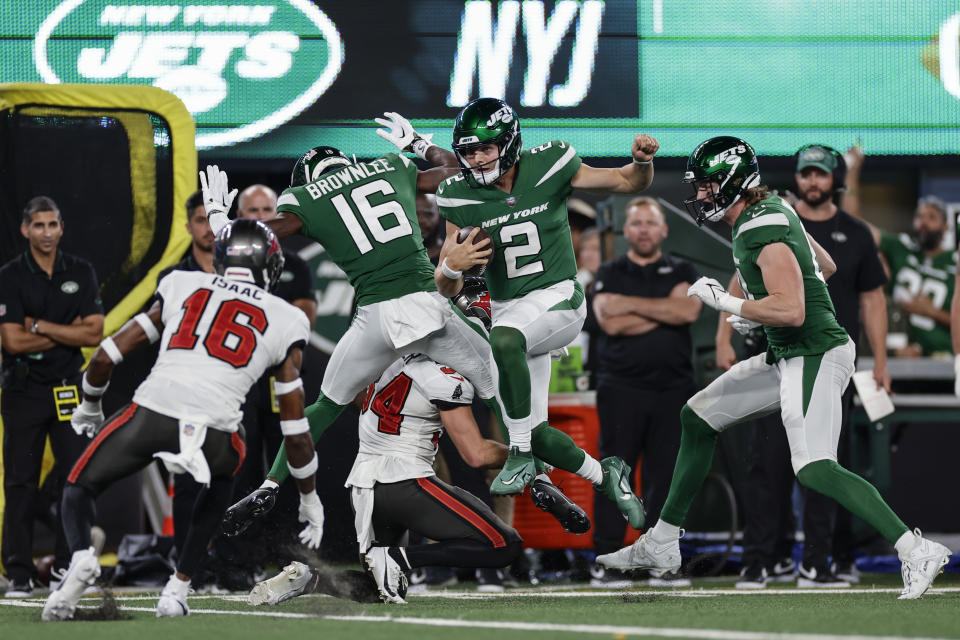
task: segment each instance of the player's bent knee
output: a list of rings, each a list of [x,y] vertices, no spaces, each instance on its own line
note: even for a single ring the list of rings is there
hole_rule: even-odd
[[[523,543],[521,538],[517,532],[511,528],[509,531],[511,533],[506,537],[507,545],[497,550],[499,558],[503,563],[501,566],[506,566],[513,563],[522,554],[523,548]]]
[[[684,432],[692,431],[700,433],[709,437],[715,438],[719,436],[719,432],[714,429],[689,406],[686,402],[681,409],[680,414],[681,424]]]
[[[495,358],[499,360],[505,355],[511,355],[525,352],[526,348],[525,338],[519,330],[511,327],[494,327],[490,333],[490,344]]]
[[[836,462],[826,459],[821,459],[804,464],[796,473],[797,480],[804,487],[823,493],[823,489],[829,485],[833,474],[834,468],[838,466]]]

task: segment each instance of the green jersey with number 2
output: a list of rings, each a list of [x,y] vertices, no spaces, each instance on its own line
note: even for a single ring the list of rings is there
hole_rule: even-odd
[[[771,196],[746,208],[737,219],[732,231],[734,260],[740,284],[748,299],[760,300],[768,295],[757,260],[764,246],[775,243],[783,243],[792,251],[800,267],[805,297],[805,321],[800,327],[764,327],[768,340],[767,362],[772,363],[782,358],[820,354],[847,342],[849,336],[840,326],[822,273],[798,215],[783,199],[777,196]]]
[[[907,234],[894,234],[883,232],[879,248],[890,265],[894,301],[907,300],[921,294],[928,296],[936,308],[949,312],[954,289],[957,252],[945,251],[931,258],[926,257],[923,252]],[[909,314],[908,335],[910,342],[919,344],[925,356],[940,352],[952,353],[952,345],[949,326],[924,315]]]
[[[576,271],[576,263],[571,240],[566,201],[572,190],[570,182],[581,165],[581,159],[569,144],[556,140],[523,152],[518,160],[515,181],[511,192],[507,193],[493,186],[471,188],[461,174],[442,182],[437,192],[437,204],[443,217],[459,227],[479,226],[491,233],[494,249],[493,260],[485,271],[486,282],[492,298],[499,301],[518,298],[532,291],[574,278]]]
[[[411,161],[397,153],[367,162],[361,162],[325,173],[318,179],[305,185],[286,189],[278,200],[278,212],[296,215],[303,223],[301,234],[321,244],[332,259],[346,274],[355,291],[357,304],[362,306],[421,291],[435,291],[434,269],[424,248],[415,207],[417,168]]]

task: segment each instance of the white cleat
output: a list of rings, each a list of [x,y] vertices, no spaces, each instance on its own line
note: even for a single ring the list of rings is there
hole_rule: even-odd
[[[162,592],[158,601],[156,612],[156,617],[176,617],[189,615],[189,608],[187,604],[187,595],[190,589],[190,582],[180,580],[174,573],[168,581]]]
[[[375,581],[379,591],[381,600],[386,603],[406,604],[405,597],[408,585],[406,576],[398,563],[390,557],[387,547],[371,547],[363,557],[365,568]]]
[[[100,565],[92,547],[74,552],[70,565],[58,588],[50,594],[43,608],[41,619],[45,621],[53,621],[68,620],[73,618],[77,605],[86,588],[91,586],[100,575]]]
[[[937,575],[943,572],[943,568],[948,562],[952,551],[942,544],[923,538],[919,529],[915,529],[914,533],[919,541],[909,552],[900,557],[902,564],[901,570],[904,586],[899,599],[916,599],[921,597],[931,585]]]
[[[302,594],[313,576],[312,570],[304,563],[294,561],[282,569],[280,573],[269,579],[258,582],[253,588],[248,596],[248,604],[255,606],[262,605],[274,605]]]
[[[669,572],[677,571],[681,565],[681,558],[678,539],[658,544],[651,539],[649,533],[645,533],[632,544],[612,553],[597,556],[596,562],[605,568],[622,570],[645,569],[660,575]]]

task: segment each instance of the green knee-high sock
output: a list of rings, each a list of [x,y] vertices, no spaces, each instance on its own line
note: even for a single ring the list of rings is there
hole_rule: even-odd
[[[316,401],[305,409],[305,415],[310,426],[310,432],[315,445],[321,436],[343,411],[346,405],[339,405],[328,398],[321,392]],[[285,447],[281,446],[267,477],[274,480],[279,484],[283,483],[289,475]]]
[[[884,501],[875,487],[859,476],[845,469],[832,460],[818,460],[803,467],[796,475],[801,484],[833,499],[849,511],[872,526],[889,542],[894,543],[909,529]]]
[[[510,438],[499,404],[494,398],[489,398],[485,399],[481,399],[496,417],[504,441],[509,447]],[[546,469],[543,461],[539,457],[534,457],[534,461],[536,468],[538,474],[545,473]]]
[[[575,473],[582,467],[586,456],[585,452],[577,446],[569,435],[551,426],[544,422],[535,427],[531,434],[531,449],[535,455],[554,467]]]
[[[675,526],[681,526],[694,499],[711,467],[713,455],[719,433],[702,420],[686,403],[681,410],[682,433],[680,446],[667,498],[660,514],[660,519]]]
[[[526,345],[524,335],[516,329],[508,327],[495,327],[490,333],[490,344],[499,375],[499,392],[507,416],[515,420],[530,415],[531,382],[529,370],[526,361]]]

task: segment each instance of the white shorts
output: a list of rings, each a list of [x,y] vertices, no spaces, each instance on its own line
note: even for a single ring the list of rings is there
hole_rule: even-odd
[[[453,368],[470,380],[478,396],[485,399],[493,397],[495,387],[489,365],[490,346],[485,334],[455,311],[450,301],[435,292],[417,292],[398,298],[359,307],[350,327],[335,347],[325,372],[321,388],[323,394],[338,404],[348,404],[363,389],[378,378],[387,367],[401,356],[413,353],[423,353],[438,362]]]
[[[533,291],[520,298],[503,301],[492,301],[492,327],[511,327],[521,332],[526,340],[526,358],[530,376],[531,394],[530,429],[547,420],[548,397],[551,368],[550,351],[569,345],[578,337],[586,316],[586,306],[582,288],[573,280],[568,280],[543,289]],[[489,366],[494,375],[494,384],[499,386],[499,373],[491,352]]]
[[[734,424],[772,413],[779,408],[791,451],[791,461],[795,473],[811,462],[824,459],[836,461],[841,422],[842,406],[841,396],[848,384],[854,370],[855,344],[851,341],[825,352],[818,363],[816,356],[800,356],[781,360],[772,365],[765,363],[766,354],[760,354],[735,365],[687,401],[690,408],[712,428],[720,432]]]

